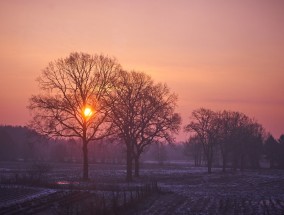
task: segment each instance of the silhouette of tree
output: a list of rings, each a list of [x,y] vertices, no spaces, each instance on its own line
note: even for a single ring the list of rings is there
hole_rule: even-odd
[[[223,171],[227,170],[226,169],[227,163],[230,158],[234,169],[238,167],[242,169],[249,164],[254,168],[259,168],[259,162],[262,150],[263,134],[264,131],[261,125],[256,122],[244,114],[239,112],[229,111],[224,111],[219,113],[219,123],[221,124],[220,135],[219,143],[223,162]]]
[[[240,119],[240,124],[237,130],[237,135],[235,140],[233,143],[232,149],[233,169],[236,170],[239,166],[240,170],[244,169],[246,165],[249,152],[250,152],[250,154],[258,152],[257,148],[253,147],[252,141],[254,137],[254,125],[251,120],[251,119],[244,115],[244,117]]]
[[[219,141],[222,160],[222,169],[224,173],[226,170],[229,153],[233,143],[237,138],[237,131],[239,123],[239,119],[243,116],[237,112],[223,111],[219,116],[219,122],[221,125],[221,129],[222,137],[220,143]]]
[[[230,155],[231,155],[236,162],[240,150],[241,144],[240,146],[241,131],[242,127],[245,123],[245,121],[249,118],[244,114],[239,112],[229,111],[224,110],[224,111],[219,113],[219,122],[221,125],[221,131],[220,129],[221,135],[220,142],[219,142],[222,159],[222,164],[223,172],[227,171],[226,170],[228,160]],[[234,152],[236,149],[238,153]]]
[[[228,111],[216,112],[203,108],[193,111],[191,119],[192,121],[185,127],[185,131],[194,133],[194,137],[197,141],[202,142],[204,154],[207,160],[208,172],[210,174],[213,160],[213,154],[217,152],[219,148],[222,158],[223,166],[223,170],[225,173],[228,161],[231,161],[234,169],[240,168],[242,170],[249,165],[253,168],[258,168],[262,150],[264,130],[262,126],[254,120],[242,113],[238,112]]]
[[[284,134],[282,134],[279,139],[278,141],[279,143],[279,149],[277,155],[278,160],[279,164],[279,167],[283,169],[284,169]]]
[[[250,165],[251,168],[259,168],[260,166],[259,161],[260,161],[263,149],[264,137],[264,130],[262,126],[254,120],[252,119],[250,120],[249,129],[249,136],[247,140],[246,150],[247,154],[246,153],[247,164]]]
[[[194,110],[192,113],[191,117],[191,121],[189,124],[185,126],[185,131],[188,132],[193,132],[202,144],[204,152],[207,162],[208,173],[212,172],[212,168],[213,156],[214,148],[218,143],[220,132],[220,124],[217,119],[217,114],[211,110],[203,108],[199,108],[201,109]]]
[[[34,149],[38,146],[40,146],[43,141],[40,141],[44,139],[45,138],[41,138],[35,131],[31,130],[26,127],[18,126],[0,126],[0,140],[1,150],[0,154],[4,154],[0,158],[2,157],[7,160],[9,157],[9,160],[33,160],[35,159],[35,151]],[[37,152],[36,150],[37,155],[42,153],[43,150],[38,150]],[[42,159],[45,157],[41,157]]]
[[[269,161],[270,163],[270,168],[284,168],[284,135],[281,135],[278,141],[270,134],[266,140],[264,146],[264,153]]]
[[[5,130],[0,128],[0,149],[1,147],[0,154],[0,161],[13,160],[15,160],[16,156],[15,155],[15,143],[11,137]]]
[[[107,94],[112,90],[116,72],[120,69],[120,65],[114,59],[101,55],[91,55],[83,53],[71,53],[70,56],[64,59],[59,59],[52,62],[43,70],[41,75],[37,80],[41,90],[40,94],[31,96],[28,108],[32,111],[33,117],[30,126],[38,132],[53,137],[60,137],[77,138],[81,140],[83,144],[83,179],[88,179],[88,144],[90,141],[100,139],[108,135],[111,131],[112,123],[108,121],[109,108],[106,105]]]
[[[178,131],[181,120],[180,116],[174,112],[177,100],[176,95],[171,93],[168,87],[163,84],[155,84],[151,78],[151,77],[143,73],[134,72],[120,71],[118,82],[116,84],[116,89],[115,93],[111,94],[111,99],[108,101],[112,101],[109,105],[112,111],[112,119],[117,128],[119,134],[126,144],[127,156],[127,179],[132,181],[132,161],[135,160],[135,175],[139,177],[139,159],[145,148],[146,147],[154,142],[165,140],[169,142],[173,140],[172,135]]]
[[[279,138],[279,143],[284,144],[284,134],[282,134]]]
[[[270,134],[266,140],[264,146],[264,152],[266,156],[266,157],[269,161],[270,165],[270,168],[274,168],[275,166],[277,150],[277,147],[278,143],[272,135]]]

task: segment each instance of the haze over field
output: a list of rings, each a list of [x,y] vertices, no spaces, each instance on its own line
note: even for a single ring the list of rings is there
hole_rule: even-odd
[[[68,56],[72,51],[85,52],[90,54],[101,53],[116,57],[125,69],[142,71],[152,76],[155,81],[167,83],[171,89],[179,95],[178,110],[182,115],[185,124],[192,110],[202,107],[218,110],[229,109],[243,112],[256,119],[277,138],[283,133],[284,109],[284,90],[283,86],[284,74],[284,2],[280,0],[260,1],[190,1],[183,0],[173,1],[132,1],[128,0],[120,1],[73,1],[61,0],[40,1],[32,0],[27,1],[13,0],[0,2],[0,75],[0,124],[25,125],[30,118],[29,113],[26,108],[28,99],[32,94],[36,94],[38,89],[35,80],[50,61]],[[183,140],[185,135],[181,133],[179,139]]]

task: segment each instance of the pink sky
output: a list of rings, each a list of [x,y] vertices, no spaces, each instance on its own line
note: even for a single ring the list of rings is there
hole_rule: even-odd
[[[158,82],[166,82],[172,90],[179,95],[179,107],[177,111],[181,113],[184,123],[188,123],[192,110],[202,107],[210,108],[214,110],[234,110],[243,112],[250,116],[255,118],[270,132],[277,138],[284,132],[284,1],[280,0],[213,1],[197,0],[163,0],[149,1],[127,0],[123,1],[97,0],[60,1],[56,0],[45,1],[31,0],[0,1],[0,75],[0,124],[25,125],[30,117],[26,108],[29,97],[37,92],[36,78],[49,61],[68,56],[73,51],[92,53],[101,53],[116,57],[124,68],[147,72]],[[186,135],[181,132],[179,139],[183,141]]]

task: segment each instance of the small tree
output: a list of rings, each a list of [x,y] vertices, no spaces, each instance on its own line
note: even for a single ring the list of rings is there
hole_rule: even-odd
[[[218,113],[218,120],[221,127],[220,132],[220,140],[219,142],[222,159],[223,172],[227,171],[226,170],[228,160],[230,155],[234,154],[235,153],[233,149],[234,147],[238,149],[239,144],[243,143],[239,143],[241,126],[245,123],[242,123],[248,119],[248,117],[244,115],[245,114],[239,112],[229,111],[224,110],[223,112]]]
[[[251,167],[259,167],[259,162],[262,146],[263,134],[264,130],[261,125],[254,120],[243,114],[242,113],[243,117],[238,120],[238,125],[235,138],[232,145],[231,151],[232,151],[233,168],[235,171],[238,167],[242,170],[250,163]]]
[[[115,81],[116,73],[121,67],[116,60],[102,55],[92,55],[81,53],[71,53],[70,56],[64,59],[59,59],[52,62],[44,69],[41,75],[37,80],[41,89],[41,93],[37,95],[33,95],[30,99],[29,109],[32,111],[33,117],[30,126],[38,132],[52,137],[77,138],[82,141],[83,159],[83,179],[88,179],[88,143],[93,140],[100,139],[108,135],[111,130],[112,123],[108,121],[109,108],[106,104],[107,95],[112,89]]]
[[[283,141],[281,144],[281,137],[278,142],[271,134],[270,134],[266,140],[264,146],[264,153],[269,161],[270,165],[270,169],[271,168],[281,167],[281,160],[283,160],[283,150],[281,146],[283,146]],[[283,134],[282,136],[284,137]]]
[[[192,112],[191,121],[188,125],[185,126],[185,131],[188,132],[193,132],[202,144],[205,156],[207,161],[208,173],[211,173],[212,169],[213,157],[214,148],[218,143],[220,136],[220,125],[217,119],[217,114],[211,110],[203,108],[202,108],[195,110]]]
[[[277,159],[279,163],[279,167],[283,169],[284,169],[284,134],[282,134],[279,139],[278,141],[279,143],[279,149],[277,155]]]
[[[263,149],[264,137],[264,130],[262,126],[254,120],[252,120],[250,121],[249,132],[249,136],[247,140],[247,150],[246,148],[247,156],[247,161],[251,168],[259,168],[260,166],[260,161]]]
[[[218,113],[218,123],[220,124],[219,135],[219,144],[223,162],[223,172],[227,171],[226,170],[228,160],[232,161],[234,169],[238,168],[243,169],[249,164],[254,168],[258,168],[262,147],[263,135],[264,131],[261,125],[254,120],[242,113],[234,111],[229,111],[225,110]]]

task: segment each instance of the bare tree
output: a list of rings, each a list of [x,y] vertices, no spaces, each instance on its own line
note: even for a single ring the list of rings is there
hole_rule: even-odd
[[[119,80],[116,85],[116,90],[115,94],[112,94],[113,99],[110,105],[112,109],[112,117],[113,121],[116,125],[121,138],[123,139],[126,145],[127,155],[127,179],[132,181],[132,161],[135,160],[135,175],[139,177],[139,159],[145,148],[146,147],[154,142],[164,140],[170,142],[173,140],[172,135],[178,131],[181,120],[180,115],[174,112],[177,99],[176,95],[171,93],[168,87],[164,84],[155,84],[151,78],[151,77],[143,73],[135,72],[120,71]]]
[[[225,173],[230,153],[232,154],[233,149],[238,143],[239,145],[240,139],[241,137],[240,132],[245,123],[248,119],[248,117],[242,113],[239,112],[229,111],[224,110],[223,112],[219,112],[218,115],[218,120],[221,126],[220,133],[220,138],[219,142],[222,159],[223,169],[223,173],[224,171]]]
[[[228,161],[232,161],[231,162],[235,171],[238,167],[242,170],[250,165],[253,168],[258,168],[261,155],[264,136],[264,130],[262,126],[253,119],[250,118],[243,113],[225,110],[221,112],[215,112],[208,109],[201,108],[192,112],[191,122],[185,127],[185,132],[193,132],[195,135],[193,139],[202,143],[205,156],[207,160],[208,169],[208,173],[211,173],[211,169],[212,165],[214,152],[219,152],[219,149],[222,157],[223,167],[223,171],[225,173]]]
[[[248,135],[246,141],[246,162],[245,164],[251,168],[259,168],[260,166],[259,160],[260,161],[263,149],[265,131],[261,124],[260,124],[253,119],[250,119],[247,127],[248,131],[247,130]],[[246,166],[242,166],[242,170],[244,167]]]
[[[283,157],[284,153],[284,134],[280,134],[282,135],[280,136],[278,142],[279,142],[278,146],[279,145],[278,149],[279,149],[277,154],[277,158],[279,165],[280,168],[284,169],[284,155]]]
[[[220,125],[217,119],[217,114],[211,110],[203,108],[202,108],[195,110],[192,112],[191,121],[188,125],[185,126],[185,131],[188,132],[193,132],[202,144],[203,146],[204,154],[206,158],[207,161],[208,173],[211,173],[213,158],[214,147],[217,145],[220,137],[220,131],[219,133]]]
[[[107,117],[110,111],[107,105],[106,96],[112,90],[117,71],[120,70],[120,66],[115,59],[100,55],[92,55],[81,53],[71,53],[70,56],[64,59],[59,59],[52,62],[43,70],[41,75],[37,80],[41,90],[40,94],[31,96],[28,108],[32,111],[33,117],[30,126],[38,132],[52,137],[77,138],[81,140],[83,144],[83,179],[88,179],[88,143],[93,140],[101,139],[108,135],[111,130],[112,124]]]
[[[137,114],[141,115],[141,120],[138,120],[137,123],[140,128],[138,131],[137,136],[134,147],[135,174],[135,176],[139,176],[139,160],[141,155],[146,147],[154,142],[159,142],[160,144],[163,140],[169,143],[174,142],[174,136],[179,130],[181,122],[181,118],[180,115],[174,112],[176,106],[177,98],[175,94],[171,94],[167,86],[162,84],[155,84],[152,88],[147,96],[143,96],[143,99],[139,102],[141,102],[141,108],[137,110]]]
[[[263,130],[262,126],[253,119],[250,118],[244,114],[240,114],[240,116],[237,120],[237,126],[235,129],[235,134],[230,146],[233,169],[235,170],[239,167],[242,171],[248,164],[250,161],[251,167],[255,168],[259,166],[259,162],[261,151],[262,146],[264,129]]]
[[[282,134],[279,139],[278,142],[270,133],[269,135],[265,142],[264,149],[264,153],[269,161],[270,163],[270,168],[284,168],[284,135]]]

